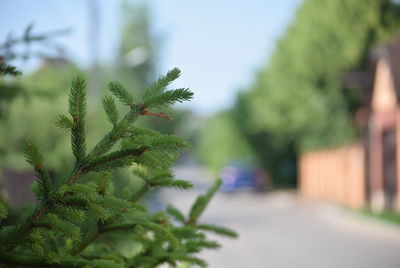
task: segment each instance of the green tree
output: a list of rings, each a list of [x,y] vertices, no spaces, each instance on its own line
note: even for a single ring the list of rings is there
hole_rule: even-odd
[[[218,114],[206,121],[202,127],[198,138],[197,151],[200,160],[211,170],[215,172],[219,172],[223,166],[234,160],[254,160],[254,155],[248,143],[238,128],[229,112],[223,112]]]
[[[338,0],[328,1],[306,0],[298,11],[294,20],[287,32],[279,42],[269,63],[264,69],[260,71],[249,93],[249,100],[253,108],[249,114],[249,118],[254,128],[266,131],[272,135],[289,135],[299,149],[331,146],[345,143],[353,139],[356,135],[353,119],[353,114],[360,104],[360,94],[342,86],[342,77],[347,72],[365,67],[371,48],[381,42],[388,40],[399,26],[400,18],[398,5],[388,0],[366,0],[352,1]]]
[[[1,120],[0,131],[2,134],[0,138],[1,162],[1,169],[7,168],[22,171],[30,167],[24,162],[23,143],[29,137],[43,143],[43,150],[49,155],[48,166],[51,171],[64,172],[65,163],[68,161],[68,142],[67,135],[61,131],[53,128],[47,123],[55,120],[55,114],[62,112],[66,107],[66,95],[68,88],[59,87],[63,84],[67,84],[75,76],[84,73],[73,64],[65,60],[54,62],[48,59],[38,70],[31,74],[22,76],[6,83],[15,87],[20,88],[23,93],[7,101],[7,111]],[[96,121],[90,120],[92,128],[98,123]]]
[[[303,150],[340,145],[351,141],[357,137],[357,128],[353,120],[354,113],[360,106],[360,91],[344,87],[342,83],[343,75],[347,72],[366,68],[371,48],[390,39],[399,27],[400,11],[398,4],[388,0],[356,0],[352,1],[340,0],[325,1],[313,0],[305,0],[287,31],[278,43],[270,60],[255,76],[254,81],[247,90],[239,95],[233,108],[229,111],[230,125],[227,129],[234,129],[241,133],[220,130],[216,132],[234,136],[240,139],[233,144],[247,144],[247,150],[257,157],[270,174],[275,186],[294,186],[296,182],[296,158],[299,152]],[[205,131],[203,139],[207,141],[209,159],[203,159],[209,165],[215,165],[208,162],[221,163],[229,160],[232,152],[228,150],[224,151],[220,149],[221,139],[219,134],[211,135]],[[222,129],[216,123],[214,129]],[[218,117],[212,120],[219,121]]]
[[[142,92],[151,82],[154,79],[157,72],[156,65],[159,54],[160,38],[153,33],[150,10],[147,4],[143,2],[134,4],[128,1],[124,1],[121,8],[122,16],[122,22],[121,37],[119,45],[118,53],[117,74],[123,82],[131,87],[136,89],[137,92]]]
[[[249,119],[249,115],[253,108],[249,100],[250,96],[246,91],[238,95],[234,106],[230,111],[233,122],[237,127],[235,128],[240,132],[240,136],[246,139],[248,145],[254,156],[258,161],[267,171],[270,175],[274,187],[291,187],[296,186],[296,147],[292,136],[287,133],[282,133],[278,135],[267,131],[256,129]]]

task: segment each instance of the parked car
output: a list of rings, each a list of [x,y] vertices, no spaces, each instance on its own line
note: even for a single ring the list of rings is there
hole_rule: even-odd
[[[269,177],[263,169],[253,164],[235,162],[228,165],[224,167],[221,173],[221,177],[223,181],[222,185],[220,189],[226,192],[232,192],[244,190],[249,190],[260,191],[267,190],[270,183]]]

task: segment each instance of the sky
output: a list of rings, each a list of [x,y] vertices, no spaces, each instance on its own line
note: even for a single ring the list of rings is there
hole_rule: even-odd
[[[159,70],[161,74],[176,66],[182,70],[182,77],[173,84],[177,87],[189,87],[196,94],[192,102],[183,105],[188,108],[203,115],[209,115],[230,107],[234,101],[237,92],[249,86],[258,69],[266,65],[277,41],[282,36],[293,17],[297,8],[301,4],[301,0],[204,0],[200,1],[164,0],[148,0],[151,8],[154,30],[159,35],[163,36],[161,56]],[[16,36],[21,34],[28,24],[34,22],[34,32],[44,32],[65,29],[71,29],[70,33],[55,39],[66,49],[66,54],[82,67],[88,67],[90,63],[89,38],[89,5],[91,0],[1,0],[0,5],[0,42],[4,41],[9,32]],[[105,64],[111,63],[116,53],[121,23],[120,19],[121,0],[97,0],[100,20],[99,47],[99,61]],[[31,63],[27,68],[34,68],[35,62]]]

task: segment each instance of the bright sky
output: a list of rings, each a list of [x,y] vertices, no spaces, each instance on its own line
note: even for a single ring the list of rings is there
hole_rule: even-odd
[[[152,8],[155,30],[165,37],[163,45],[162,58],[159,69],[162,73],[173,67],[179,67],[182,71],[182,77],[174,84],[178,87],[190,87],[195,93],[195,99],[185,106],[205,115],[227,108],[232,104],[236,92],[246,87],[251,81],[256,71],[266,63],[278,38],[283,34],[301,0],[217,0],[188,1],[174,0],[149,0]],[[71,28],[74,32],[61,38],[57,38],[66,49],[69,56],[80,65],[84,67],[89,66],[88,15],[89,0],[1,0],[0,5],[0,43],[10,31],[19,36],[30,22],[35,22],[35,32],[43,32],[66,28]],[[119,35],[121,0],[98,0],[100,20],[100,62],[112,62]]]

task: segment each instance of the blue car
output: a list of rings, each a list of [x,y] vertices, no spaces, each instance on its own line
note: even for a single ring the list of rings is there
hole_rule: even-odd
[[[220,189],[226,192],[233,192],[241,190],[255,190],[257,191],[266,190],[269,182],[269,178],[262,169],[254,165],[241,163],[234,163],[236,164],[231,164],[224,167],[221,174],[221,177],[223,181],[222,185]]]

